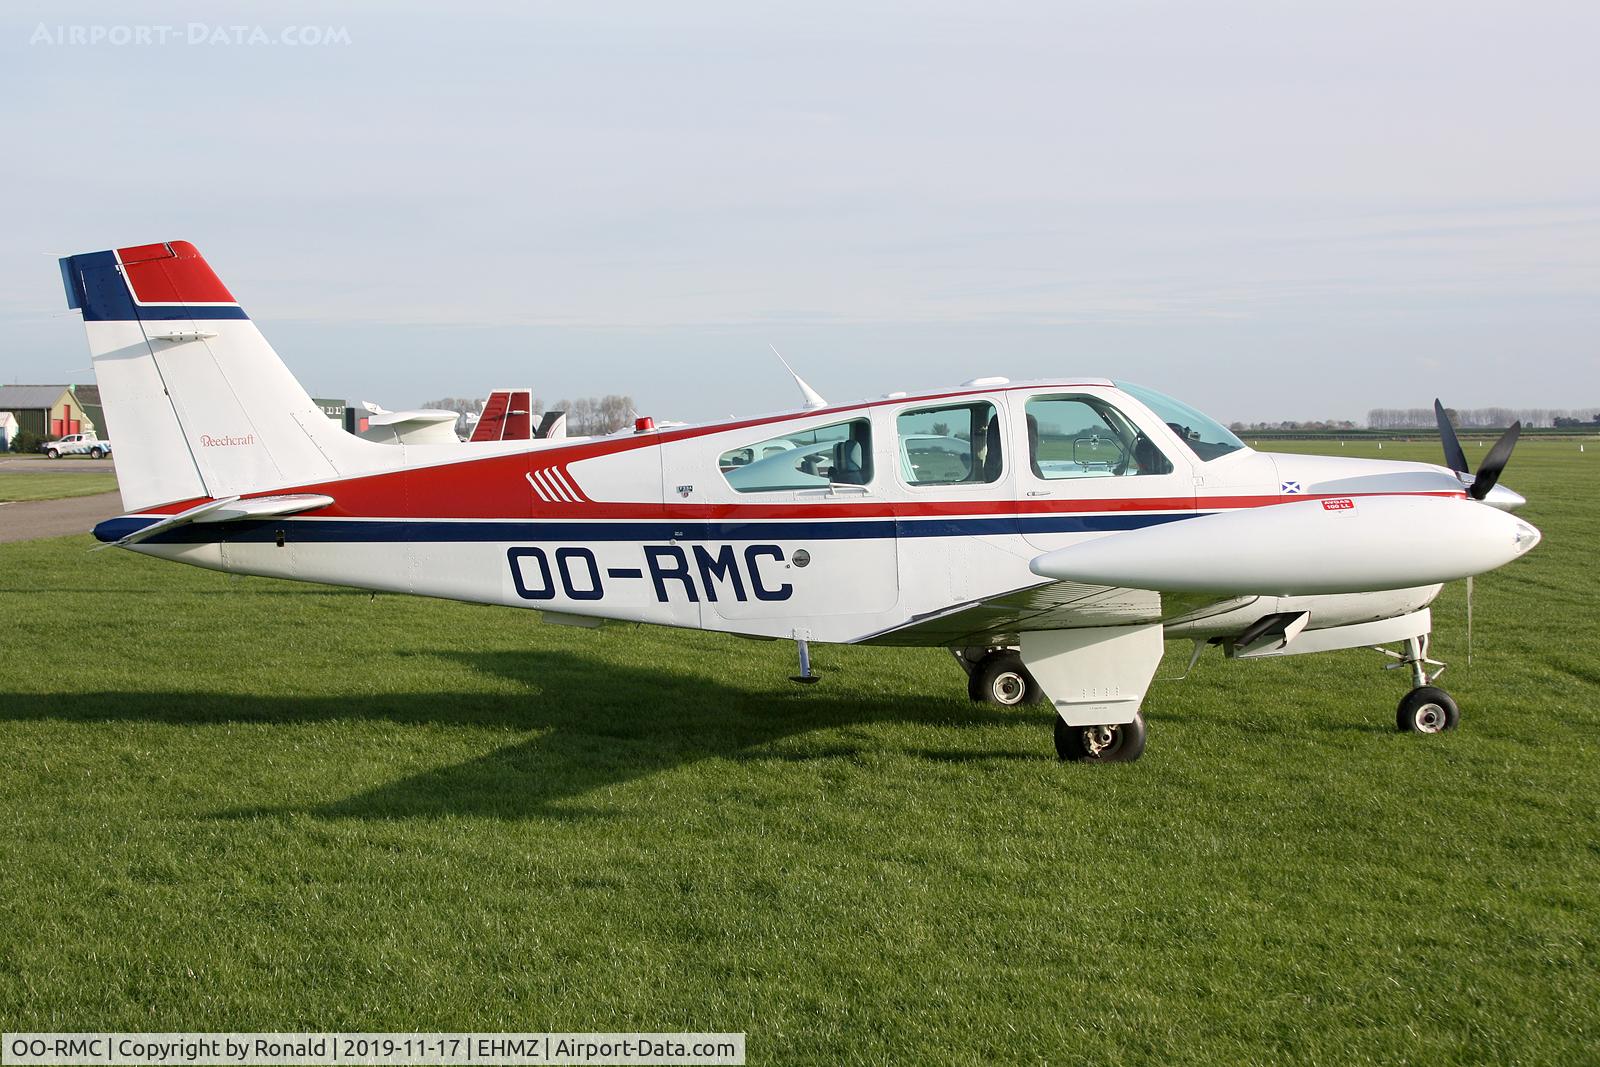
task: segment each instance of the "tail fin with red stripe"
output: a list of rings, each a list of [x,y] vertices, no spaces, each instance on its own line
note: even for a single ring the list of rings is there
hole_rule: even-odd
[[[119,482],[127,511],[206,496],[215,498],[314,482],[360,471],[371,463],[369,449],[380,447],[347,434],[317,407],[198,251],[188,242],[175,241],[69,256],[60,261],[69,306],[82,312],[110,433],[115,443]]]
[[[473,442],[530,440],[534,436],[532,422],[532,389],[495,389],[488,397],[470,438]]]

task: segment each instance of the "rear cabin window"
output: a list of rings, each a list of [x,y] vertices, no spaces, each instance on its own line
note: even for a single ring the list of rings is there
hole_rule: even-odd
[[[1003,472],[1003,428],[994,405],[986,401],[909,410],[901,413],[897,420],[901,474],[907,483],[914,486],[989,483],[999,480]]]
[[[1043,480],[1170,474],[1174,467],[1163,453],[1118,410],[1099,399],[1080,396],[1030,397],[1025,406],[1032,472]]]
[[[871,481],[873,472],[869,420],[855,420],[794,432],[724,452],[718,460],[721,473],[732,488],[741,493],[775,492],[843,485],[866,485]]]

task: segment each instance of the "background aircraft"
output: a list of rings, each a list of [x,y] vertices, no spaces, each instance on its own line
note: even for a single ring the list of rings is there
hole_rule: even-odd
[[[1056,711],[1055,747],[1063,760],[1130,761],[1143,751],[1146,730],[1139,708],[1169,636],[1218,645],[1230,659],[1396,644],[1414,685],[1396,710],[1400,729],[1432,733],[1455,726],[1459,713],[1428,658],[1429,606],[1444,582],[1488,571],[1532,549],[1540,533],[1507,512],[1523,500],[1497,483],[1516,438],[1515,426],[1471,475],[1440,408],[1449,466],[1256,453],[1209,417],[1151,389],[1089,376],[1020,383],[985,377],[951,389],[830,406],[805,385],[803,410],[710,424],[659,428],[642,418],[635,431],[590,438],[539,437],[460,444],[376,443],[346,434],[323,416],[193,245],[176,241],[72,256],[60,261],[70,307],[81,309],[108,418],[118,427],[118,470],[126,514],[95,529],[105,543],[206,568],[537,609],[547,621],[587,625],[622,619],[796,641],[802,681],[812,681],[810,641],[946,646],[968,675],[970,697],[1014,706],[1047,698]]]

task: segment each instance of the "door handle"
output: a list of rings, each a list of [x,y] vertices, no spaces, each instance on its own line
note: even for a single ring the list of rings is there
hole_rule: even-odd
[[[1043,490],[1029,490],[1026,495],[1030,497],[1043,497],[1053,495],[1053,491]]]

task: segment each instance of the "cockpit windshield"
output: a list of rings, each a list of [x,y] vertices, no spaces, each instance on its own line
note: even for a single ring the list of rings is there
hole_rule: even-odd
[[[1125,382],[1114,382],[1116,386],[1144,404],[1164,422],[1203,463],[1246,447],[1243,442],[1223,426],[1197,410],[1170,397],[1150,389]]]

